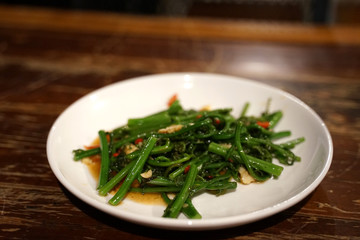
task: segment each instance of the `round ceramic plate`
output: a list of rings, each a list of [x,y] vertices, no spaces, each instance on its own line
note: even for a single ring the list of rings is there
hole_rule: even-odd
[[[51,128],[47,142],[47,154],[50,166],[58,180],[72,193],[85,202],[100,210],[124,220],[143,225],[165,229],[194,230],[216,229],[237,226],[256,221],[277,213],[294,205],[311,193],[320,183],[325,176],[331,164],[333,150],[331,137],[324,123],[314,111],[300,100],[286,92],[267,85],[245,79],[221,75],[196,73],[176,73],[145,76],[124,81],[107,86],[93,92],[83,97],[71,105],[60,115]],[[232,107],[234,116],[238,116],[245,102],[250,102],[249,115],[257,115],[264,111],[267,101],[271,98],[271,105],[270,110],[282,110],[285,115],[275,130],[291,130],[292,136],[283,141],[303,136],[307,140],[295,148],[293,152],[302,158],[301,162],[297,162],[292,166],[286,166],[281,176],[277,179],[271,179],[261,184],[239,185],[235,191],[219,196],[205,193],[194,198],[193,202],[203,218],[199,220],[190,220],[181,215],[178,219],[165,219],[161,217],[165,207],[160,205],[147,205],[129,200],[125,200],[119,205],[115,207],[107,203],[108,198],[99,196],[96,190],[96,183],[89,173],[88,169],[83,163],[73,161],[72,151],[90,143],[97,137],[98,129],[111,130],[126,123],[128,118],[142,117],[167,108],[166,103],[173,94],[177,94],[180,101],[185,109],[199,109],[209,104],[213,109]]]

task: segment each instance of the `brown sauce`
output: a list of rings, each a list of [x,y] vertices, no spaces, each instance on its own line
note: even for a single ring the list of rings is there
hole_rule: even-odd
[[[159,193],[145,193],[133,192],[129,192],[126,197],[128,199],[139,203],[151,205],[161,205],[165,206],[166,205],[164,201]],[[87,166],[92,177],[97,181],[98,181],[100,173],[101,156],[97,155],[91,157],[83,159],[82,162]],[[119,186],[116,186],[111,192],[111,194],[115,194]],[[135,183],[132,185],[134,186],[137,184]]]

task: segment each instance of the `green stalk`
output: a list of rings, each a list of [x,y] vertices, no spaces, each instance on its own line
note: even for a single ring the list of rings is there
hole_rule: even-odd
[[[277,177],[280,176],[281,172],[283,171],[283,167],[281,166],[276,165],[272,163],[268,162],[262,160],[249,155],[247,155],[249,162],[253,167],[257,169],[268,173],[272,175]],[[211,152],[217,154],[221,156],[226,157],[227,153],[229,149],[216,143],[213,142],[209,144],[209,152]],[[230,156],[241,163],[243,163],[239,155],[235,152]]]
[[[99,148],[95,148],[87,150],[79,149],[73,151],[74,155],[74,160],[77,161],[81,160],[81,159],[95,155],[101,153],[101,151],[100,146]]]
[[[163,217],[173,218],[177,218],[182,208],[190,193],[190,191],[195,181],[196,175],[197,177],[198,169],[197,167],[194,163],[190,168],[189,172],[187,174],[186,179],[183,186],[182,186],[181,190],[175,197],[175,198],[171,204],[165,209]]]
[[[188,198],[185,202],[185,203],[181,211],[182,211],[184,215],[190,219],[201,219],[202,217],[200,213],[198,212],[192,203],[191,199]],[[166,204],[171,204],[172,200],[171,201],[165,192],[164,191],[161,195]]]
[[[123,199],[130,188],[134,180],[138,177],[141,172],[146,161],[151,151],[155,145],[157,138],[153,136],[152,136],[150,137],[149,137],[143,149],[141,154],[130,171],[129,172],[125,179],[123,183],[117,192],[108,202],[112,205],[116,205],[120,203]]]
[[[120,182],[128,173],[135,163],[135,161],[132,161],[127,165],[120,171],[109,181],[103,186],[99,189],[99,195],[104,196]]]
[[[109,148],[107,140],[105,131],[101,130],[100,130],[98,134],[99,134],[100,143],[101,153],[101,158],[100,173],[99,178],[98,189],[100,188],[107,183],[109,174],[109,166],[110,162],[109,155]]]

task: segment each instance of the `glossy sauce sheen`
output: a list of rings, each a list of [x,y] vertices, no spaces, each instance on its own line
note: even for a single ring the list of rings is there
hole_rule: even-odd
[[[153,205],[162,205],[166,206],[166,205],[161,196],[159,193],[145,193],[133,192],[129,192],[125,198],[139,203]],[[90,173],[95,180],[98,180],[99,178],[101,161],[101,157],[99,155],[95,155],[82,161],[88,168]],[[118,187],[117,187],[110,192],[111,194],[115,194]]]

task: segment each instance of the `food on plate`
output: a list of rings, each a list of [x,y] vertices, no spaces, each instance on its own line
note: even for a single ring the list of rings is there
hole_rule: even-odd
[[[266,181],[271,178],[278,178],[284,169],[281,165],[292,165],[296,162],[300,161],[300,157],[294,154],[292,148],[306,140],[302,137],[281,143],[273,141],[292,135],[290,131],[275,131],[275,128],[283,116],[282,110],[270,112],[268,106],[260,116],[248,116],[249,103],[245,103],[240,116],[233,116],[231,108],[216,109],[212,110],[208,107],[199,110],[189,109],[184,109],[176,95],[169,100],[167,109],[141,118],[129,118],[126,124],[110,131],[100,130],[98,134],[98,143],[83,149],[74,150],[74,160],[87,159],[93,157],[100,159],[99,175],[97,188],[99,195],[104,196],[111,194],[108,204],[117,205],[122,202],[129,192],[152,193],[159,193],[167,206],[162,217],[177,218],[181,213],[192,219],[201,218],[201,214],[196,209],[192,202],[193,198],[203,192],[207,192],[220,195],[237,188],[239,183],[246,184]],[[276,158],[278,163],[273,163]]]

